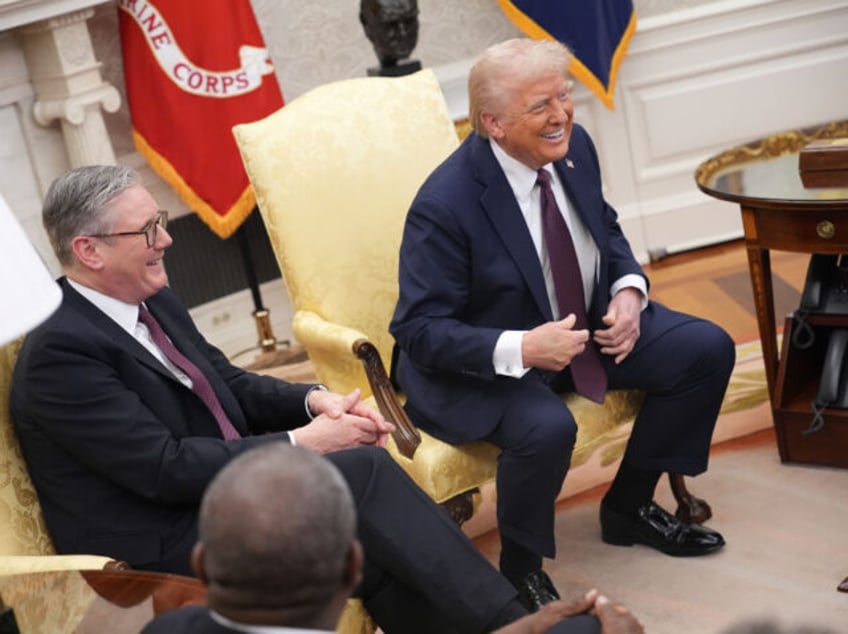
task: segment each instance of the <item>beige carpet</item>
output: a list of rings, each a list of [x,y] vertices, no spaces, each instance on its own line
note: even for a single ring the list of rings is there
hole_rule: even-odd
[[[729,545],[713,556],[691,559],[672,558],[645,547],[614,547],[601,543],[597,508],[607,484],[586,489],[586,483],[609,481],[618,465],[583,465],[568,475],[565,490],[571,485],[577,492],[559,502],[556,521],[558,557],[544,566],[562,591],[575,592],[595,587],[634,610],[650,634],[718,634],[734,624],[755,619],[771,618],[787,629],[803,624],[818,625],[837,633],[848,633],[848,594],[837,592],[836,586],[848,573],[848,469],[780,464],[767,399],[759,342],[737,345],[737,362],[716,429],[708,473],[688,481],[692,492],[710,502],[714,516],[707,524],[723,533]],[[475,542],[492,562],[497,563],[498,541],[495,531],[476,536]],[[666,479],[662,479],[656,499],[669,510],[676,508]]]
[[[715,516],[707,523],[723,533],[729,544],[717,554],[702,558],[684,559],[668,557],[644,546],[616,547],[601,543],[597,507],[604,486],[560,502],[556,522],[558,557],[544,566],[561,590],[575,592],[595,587],[631,608],[651,634],[717,634],[732,624],[760,617],[771,617],[785,627],[816,623],[840,633],[848,632],[848,594],[837,592],[835,587],[848,573],[848,470],[781,464],[771,429],[714,448],[709,472],[693,481],[695,491],[711,503]],[[496,563],[498,546],[496,536],[489,534],[475,540],[488,558]],[[657,500],[673,511],[672,498],[664,479]]]
[[[618,463],[604,464],[599,456],[569,474],[558,509],[556,523],[558,558],[544,565],[562,592],[582,592],[593,586],[633,609],[650,634],[719,634],[733,624],[756,618],[772,618],[788,629],[801,624],[816,624],[840,634],[848,632],[848,594],[836,592],[836,586],[848,573],[848,470],[780,464],[773,433],[759,346],[757,341],[737,345],[737,363],[717,426],[709,472],[688,482],[693,492],[709,501],[715,514],[708,524],[724,534],[729,544],[723,551],[705,558],[675,559],[641,546],[625,548],[602,544],[598,519],[598,503]],[[483,506],[465,528],[491,562],[497,563],[498,541],[495,531],[493,489],[484,491]],[[290,380],[313,380],[309,363],[299,361],[284,368],[264,369]],[[658,501],[673,511],[673,500],[664,478],[658,493]]]

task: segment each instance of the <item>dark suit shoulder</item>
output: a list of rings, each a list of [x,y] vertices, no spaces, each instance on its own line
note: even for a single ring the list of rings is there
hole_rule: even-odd
[[[575,123],[573,127],[571,136],[569,142],[569,150],[566,158],[581,162],[582,163],[587,160],[592,164],[594,170],[599,172],[600,168],[594,143],[588,132],[580,125]]]
[[[451,188],[452,184],[468,177],[470,169],[471,155],[471,148],[474,144],[476,136],[473,132],[468,138],[428,175],[421,188],[422,193],[442,190],[446,187]]]
[[[480,197],[488,186],[490,179],[497,176],[492,170],[497,165],[488,142],[472,132],[457,149],[432,171],[420,188],[412,204],[413,210],[419,205],[442,207],[443,211],[453,210],[457,212],[477,208]]]
[[[40,357],[46,359],[53,350],[76,350],[90,354],[96,355],[101,343],[109,343],[128,335],[110,318],[98,308],[73,289],[64,278],[59,281],[63,294],[63,298],[59,306],[50,317],[29,333],[26,337],[19,356],[18,367],[34,353]]]
[[[230,634],[237,631],[221,625],[211,617],[209,609],[204,606],[191,606],[170,611],[160,614],[144,627],[140,634]]]

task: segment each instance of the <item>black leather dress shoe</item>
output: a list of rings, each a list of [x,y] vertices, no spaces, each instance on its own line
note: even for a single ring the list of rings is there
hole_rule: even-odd
[[[697,556],[704,555],[717,551],[725,545],[725,541],[719,533],[695,524],[685,524],[653,502],[638,509],[636,518],[623,515],[608,508],[602,503],[600,514],[603,541],[609,544],[627,546],[637,543],[648,545],[670,556]]]
[[[514,584],[519,593],[519,600],[529,612],[535,612],[542,608],[544,605],[560,598],[559,594],[553,585],[552,581],[544,571],[538,571],[530,574]]]

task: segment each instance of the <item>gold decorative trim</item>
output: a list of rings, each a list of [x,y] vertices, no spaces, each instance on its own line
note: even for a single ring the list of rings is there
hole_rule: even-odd
[[[700,186],[710,188],[709,183],[717,172],[730,165],[736,165],[756,160],[774,158],[787,154],[799,152],[806,145],[816,139],[848,136],[848,120],[844,120],[827,124],[823,126],[807,128],[777,133],[756,141],[729,149],[705,161],[696,169],[695,176],[697,182]]]

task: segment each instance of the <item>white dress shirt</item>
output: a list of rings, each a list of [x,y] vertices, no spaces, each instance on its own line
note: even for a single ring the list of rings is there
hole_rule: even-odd
[[[542,267],[546,289],[554,321],[561,320],[549,258],[542,231],[540,187],[536,186],[537,172],[509,155],[490,137],[490,146],[512,190],[527,225]],[[549,163],[543,167],[551,176],[554,196],[572,237],[579,265],[583,285],[585,306],[591,305],[594,290],[599,273],[600,255],[597,246],[588,229],[571,206],[559,176]],[[521,349],[524,331],[505,330],[499,338],[493,351],[493,366],[497,374],[519,378],[531,369],[524,367]],[[647,289],[644,279],[637,275],[627,275],[616,281],[611,288],[611,296],[626,287],[636,287],[643,295],[643,310],[647,303]]]

